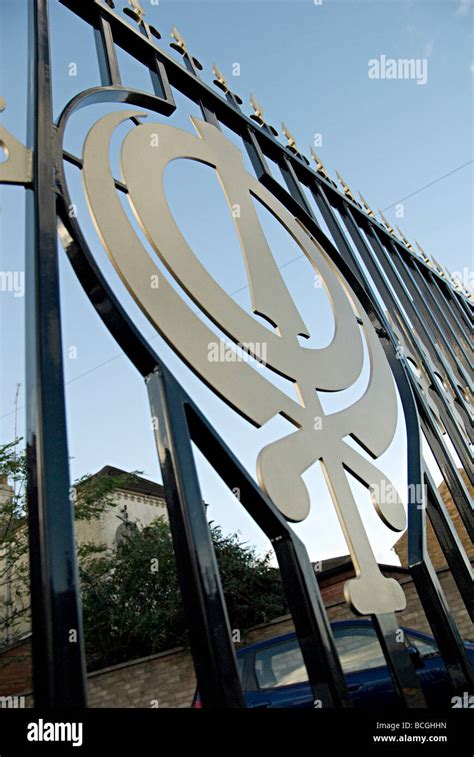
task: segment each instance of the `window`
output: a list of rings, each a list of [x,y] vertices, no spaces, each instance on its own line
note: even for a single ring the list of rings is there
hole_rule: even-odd
[[[137,527],[136,523],[126,520],[128,521],[123,522],[117,527],[115,535],[115,544],[118,549],[122,546],[134,531],[137,531]]]
[[[430,655],[438,655],[439,653],[438,649],[434,641],[431,642],[416,636],[411,635],[407,635],[406,638],[407,645],[416,649],[422,657]]]
[[[279,643],[260,650],[255,654],[255,673],[259,688],[264,689],[306,682],[308,678],[301,651],[297,639],[292,639],[285,642]],[[344,673],[348,674],[379,667],[386,666],[386,661],[374,628],[369,626],[352,626],[336,628],[334,632],[336,646]],[[406,635],[406,645],[415,647],[422,657],[439,653],[435,643],[412,635]]]
[[[344,673],[346,674],[378,667],[386,665],[386,663],[382,649],[375,632],[372,627],[353,626],[335,629],[335,639],[336,645]]]
[[[264,689],[306,682],[308,678],[301,651],[297,639],[293,639],[256,651],[255,660],[255,673],[259,687]]]

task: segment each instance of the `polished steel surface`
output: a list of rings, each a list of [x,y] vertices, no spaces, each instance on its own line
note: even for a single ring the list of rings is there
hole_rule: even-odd
[[[322,248],[276,198],[244,169],[242,156],[235,146],[214,126],[192,118],[198,137],[164,124],[146,123],[135,127],[126,135],[121,152],[122,173],[134,214],[152,248],[171,275],[201,309],[236,345],[249,345],[249,352],[258,358],[256,346],[264,344],[268,367],[293,382],[301,401],[291,400],[246,361],[209,360],[209,348],[218,337],[188,306],[164,276],[141,243],[118,198],[108,159],[110,138],[114,129],[125,120],[142,116],[138,111],[107,114],[90,129],[83,150],[83,178],[88,204],[99,235],[120,277],[147,317],[184,360],[213,389],[247,419],[260,427],[279,412],[299,430],[262,448],[256,467],[261,486],[289,521],[302,521],[309,513],[310,497],[301,475],[319,459],[356,568],[357,578],[346,585],[347,600],[359,613],[388,612],[405,607],[403,591],[394,580],[383,578],[378,567],[347,478],[349,471],[372,492],[382,491],[384,476],[369,460],[342,440],[350,434],[376,459],[390,446],[396,428],[397,409],[394,383],[376,333],[355,295]],[[265,318],[272,327],[268,329],[242,310],[222,289],[195,256],[170,212],[163,187],[163,173],[169,162],[180,157],[196,160],[215,168],[230,209],[238,207],[240,212],[233,216],[247,270],[254,312]],[[251,196],[255,197],[275,216],[299,246],[323,282],[331,302],[336,332],[329,346],[322,350],[302,348],[297,336],[310,337],[278,269],[259,222]],[[364,395],[354,404],[329,416],[323,412],[316,390],[341,391],[353,385],[363,367],[363,339],[369,352],[370,376]],[[374,496],[373,505],[388,528],[401,532],[407,523],[403,506],[397,494],[387,503]],[[158,280],[158,289],[149,283]]]

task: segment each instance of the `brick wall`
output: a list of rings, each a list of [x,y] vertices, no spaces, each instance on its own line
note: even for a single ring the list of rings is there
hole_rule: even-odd
[[[106,707],[117,708],[171,708],[189,707],[196,687],[192,658],[188,651],[183,649],[175,649],[166,652],[119,665],[89,674],[88,681],[89,705],[94,708]],[[397,614],[400,624],[430,633],[430,628],[410,576],[405,570],[393,568],[383,570],[385,575],[393,575],[403,586],[407,599],[407,610]],[[322,592],[330,621],[350,619],[353,615],[343,599],[343,584],[352,574],[350,566],[323,582]],[[456,586],[448,569],[442,569],[437,572],[442,587],[462,635],[473,640],[472,625]],[[290,632],[294,628],[290,615],[253,628],[243,634],[241,643],[248,644]],[[30,664],[28,659],[28,678],[25,679],[26,669],[22,670],[23,679],[19,676],[20,668],[13,668],[10,677],[5,679],[5,669],[0,668],[0,695],[27,694],[27,706],[31,706],[31,697],[25,689],[31,687]],[[25,647],[20,647],[10,652],[25,653]]]
[[[461,519],[459,512],[449,491],[445,482],[442,482],[439,488],[439,492],[445,504],[451,520],[456,530],[467,555],[470,560],[474,560],[474,546]],[[426,529],[427,549],[432,563],[435,569],[446,567],[446,559],[428,517],[426,519]],[[394,548],[403,566],[407,564],[407,531],[406,531],[395,545]],[[474,497],[474,488],[471,484],[466,473],[462,468],[458,470],[465,483],[467,489],[471,497]]]
[[[195,680],[192,658],[185,649],[176,649],[150,657],[126,663],[89,674],[88,679],[89,702],[91,707],[188,707],[194,694]],[[27,695],[27,706],[31,704],[31,655],[29,642],[18,646],[0,655],[0,696]],[[474,640],[473,627],[433,531],[428,523],[427,535],[428,549],[444,593],[462,636]],[[321,590],[330,621],[349,619],[354,617],[344,600],[343,591],[344,582],[354,575],[350,559],[337,568],[319,576]],[[400,624],[430,633],[430,628],[408,571],[403,568],[384,566],[381,571],[387,576],[392,576],[402,584],[407,600],[406,611],[397,614]],[[273,637],[294,630],[291,617],[287,616],[251,629],[243,634],[242,643],[247,644]],[[474,556],[474,550],[447,489],[444,483],[439,489],[465,548],[472,560]],[[406,552],[406,535],[394,547],[404,565]],[[467,476],[462,472],[467,485]]]
[[[184,650],[176,650],[157,656],[97,673],[89,677],[89,687],[90,707],[151,707],[153,700],[158,700],[159,707],[189,707],[195,688],[195,678],[191,655]],[[397,614],[400,624],[430,633],[430,628],[410,576],[394,572],[393,574],[402,584],[407,597],[407,610]],[[438,570],[438,577],[462,636],[473,638],[472,624],[448,569]],[[331,583],[321,589],[330,621],[350,619],[354,616],[344,601],[342,595],[344,581],[350,574],[350,570],[343,580],[335,576]],[[245,645],[293,631],[294,627],[290,615],[253,628],[245,633],[242,640]]]
[[[192,658],[187,650],[177,649],[134,662],[112,667],[89,675],[88,680],[89,706],[97,708],[104,707],[144,708],[157,707],[174,708],[190,706],[196,686]]]
[[[17,694],[31,688],[31,645],[29,639],[25,641],[17,644],[0,655],[0,696],[7,696]]]

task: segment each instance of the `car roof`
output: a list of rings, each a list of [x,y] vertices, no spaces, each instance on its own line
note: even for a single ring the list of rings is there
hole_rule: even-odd
[[[240,648],[236,653],[238,657],[248,653],[250,651],[255,651],[277,643],[288,641],[293,639],[297,636],[295,630],[285,634],[274,636],[247,646]],[[350,619],[352,620],[336,621],[330,624],[333,631],[340,628],[355,627],[373,627],[371,619]],[[401,626],[400,628],[411,635],[415,635],[421,638],[429,640],[433,640],[433,638],[427,634],[417,630]]]

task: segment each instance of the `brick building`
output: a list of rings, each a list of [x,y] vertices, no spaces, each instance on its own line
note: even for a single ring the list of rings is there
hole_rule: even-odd
[[[445,483],[443,482],[438,489],[445,504],[449,515],[459,536],[465,551],[471,562],[474,560],[474,547],[462,521],[458,511]],[[428,552],[435,569],[441,569],[447,566],[446,560],[434,531],[428,519],[427,520],[427,540]],[[395,550],[399,558],[402,565],[407,565],[407,532],[405,532],[395,546]],[[464,470],[460,470],[461,474],[464,480],[466,486],[472,498],[474,491]]]

